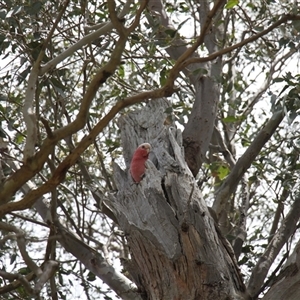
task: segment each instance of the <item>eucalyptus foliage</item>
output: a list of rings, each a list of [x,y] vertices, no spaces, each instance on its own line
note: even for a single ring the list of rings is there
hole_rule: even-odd
[[[53,177],[52,186],[39,196],[48,206],[53,224],[57,221],[84,244],[96,250],[117,270],[128,276],[125,262],[130,256],[126,236],[103,207],[108,194],[116,190],[112,168],[115,161],[125,169],[118,124],[119,116],[144,107],[150,100],[167,96],[171,104],[165,112],[183,131],[190,116],[195,97],[195,90],[190,74],[198,78],[212,76],[220,88],[215,128],[220,136],[214,134],[196,179],[208,205],[213,205],[215,194],[232,170],[234,164],[248,148],[258,133],[276,111],[284,110],[285,118],[253,161],[230,198],[224,230],[229,241],[234,242],[244,221],[247,234],[238,259],[245,281],[251,276],[252,270],[286,215],[299,192],[299,154],[300,144],[299,107],[299,47],[300,15],[298,2],[269,0],[263,1],[224,1],[206,34],[212,34],[216,49],[210,49],[202,42],[190,58],[198,61],[199,67],[189,69],[189,65],[177,71],[170,94],[155,94],[170,83],[170,75],[179,58],[169,53],[178,47],[193,47],[204,25],[202,12],[205,5],[212,9],[213,1],[161,1],[169,24],[162,24],[162,17],[149,6],[142,11],[139,20],[137,16],[142,1],[24,1],[6,0],[0,2],[0,177],[2,185],[34,156],[24,156],[25,143],[30,143],[30,130],[25,119],[27,113],[35,116],[33,123],[36,130],[32,154],[36,154],[50,136],[75,121],[82,109],[87,109],[83,126],[57,140],[41,167],[37,167],[30,178],[16,190],[6,202],[0,198],[1,229],[0,276],[0,291],[6,299],[30,299],[32,281],[28,278],[28,286],[21,283],[12,288],[12,283],[20,277],[5,277],[8,273],[31,277],[32,270],[24,259],[17,242],[19,236],[23,236],[27,253],[38,267],[50,259],[59,263],[55,273],[38,293],[41,298],[66,299],[115,299],[116,293],[57,241],[55,228],[30,205],[23,209],[9,209],[7,204],[23,200],[28,193],[44,185]],[[87,107],[82,105],[93,79],[99,70],[114,60],[120,34],[116,21],[112,21],[107,2],[115,3],[119,22],[128,28],[137,20],[136,26],[128,36],[121,58],[114,72],[110,73],[100,82],[94,97]],[[105,117],[109,121],[84,148],[75,162],[70,163],[62,177],[57,176],[60,165],[77,150],[81,143]],[[278,274],[299,239],[296,231],[287,241],[269,273],[272,279]],[[108,112],[125,99],[131,100],[111,117]],[[31,89],[30,77],[36,71],[38,75]],[[267,289],[269,282],[267,278],[260,292],[262,296]],[[213,73],[213,65],[219,63],[221,72]],[[3,224],[13,225],[18,231],[6,228]],[[241,219],[241,212],[246,214],[246,221]],[[234,160],[228,160],[227,150]],[[247,209],[243,210],[247,198]]]

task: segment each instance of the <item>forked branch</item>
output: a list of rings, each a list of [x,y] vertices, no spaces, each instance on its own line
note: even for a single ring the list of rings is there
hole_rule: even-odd
[[[275,113],[261,130],[248,148],[235,164],[230,173],[216,193],[213,208],[219,218],[222,211],[226,211],[227,202],[232,193],[234,192],[242,177],[251,165],[254,160],[260,152],[262,148],[271,137],[280,124],[284,117],[283,110]]]

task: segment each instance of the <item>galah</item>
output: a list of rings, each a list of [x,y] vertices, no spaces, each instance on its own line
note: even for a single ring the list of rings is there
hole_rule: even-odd
[[[151,150],[151,145],[148,143],[143,143],[135,150],[130,166],[130,172],[132,177],[136,183],[140,182],[142,179],[145,173],[145,163],[148,158],[150,150]]]

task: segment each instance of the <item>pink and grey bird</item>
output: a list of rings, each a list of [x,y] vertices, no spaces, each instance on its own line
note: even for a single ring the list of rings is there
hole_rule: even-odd
[[[148,158],[150,150],[151,150],[151,145],[148,143],[143,143],[135,150],[130,166],[130,171],[131,175],[135,182],[137,182],[137,183],[141,181],[145,173],[145,163]]]

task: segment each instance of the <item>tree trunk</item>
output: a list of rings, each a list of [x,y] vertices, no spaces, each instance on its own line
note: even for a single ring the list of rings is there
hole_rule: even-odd
[[[122,134],[126,171],[115,165],[115,178],[118,192],[111,196],[108,204],[115,213],[121,228],[126,234],[131,253],[131,260],[126,263],[131,276],[140,290],[143,299],[186,299],[244,299],[244,286],[230,246],[227,242],[219,233],[203,199],[193,176],[184,159],[181,132],[172,126],[163,125],[167,116],[164,112],[170,105],[165,99],[152,101],[140,111],[133,112],[121,118],[119,124]],[[134,183],[129,173],[128,168],[132,154],[137,146],[143,142],[149,142],[152,146],[153,152],[146,164],[146,175],[139,184]]]

